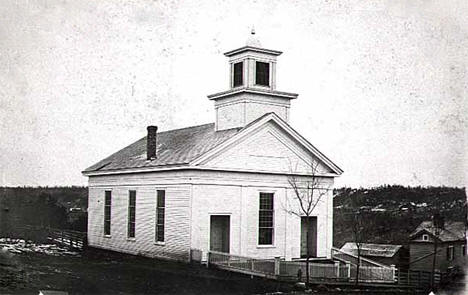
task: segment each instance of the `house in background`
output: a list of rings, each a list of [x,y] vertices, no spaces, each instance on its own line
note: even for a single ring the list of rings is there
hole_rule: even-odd
[[[464,222],[442,222],[442,228],[437,232],[432,221],[423,221],[410,236],[410,268],[413,270],[420,270],[431,271],[433,263],[434,244],[437,239],[437,249],[435,269],[444,272],[449,268],[457,266],[463,268],[466,262],[466,228]]]
[[[209,250],[259,258],[283,257],[288,260],[302,256],[307,246],[312,256],[330,258],[333,232],[333,208],[332,191],[334,179],[342,173],[341,169],[289,125],[291,101],[299,95],[276,90],[276,64],[280,51],[262,48],[252,35],[246,46],[224,53],[229,58],[230,90],[207,96],[214,102],[216,118],[214,123],[161,132],[154,126],[148,126],[146,136],[83,171],[84,175],[89,177],[88,240],[90,246],[128,253],[188,261],[192,249],[202,250],[204,260]],[[286,213],[285,207],[294,196],[288,180],[291,175],[303,180],[310,179],[310,162],[319,164],[316,176],[320,179],[321,187],[326,193],[315,209],[309,223],[309,228],[305,228],[305,218]]]
[[[400,269],[407,269],[409,260],[409,251],[401,245],[384,244],[361,243],[361,257],[363,257],[389,266],[393,265]],[[347,242],[342,246],[340,250],[347,253],[357,256],[358,255],[358,251],[356,243],[352,242]]]

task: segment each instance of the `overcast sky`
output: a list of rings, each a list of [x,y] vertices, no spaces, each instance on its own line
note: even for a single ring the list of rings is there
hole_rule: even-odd
[[[278,90],[300,93],[299,98],[292,103],[290,124],[345,171],[336,186],[374,186],[385,184],[465,186],[466,156],[468,98],[468,1],[377,1],[132,1],[90,0],[10,1],[0,2],[0,185],[83,185],[87,180],[80,171],[145,135],[147,125],[154,124],[166,130],[214,121],[214,107],[205,95],[228,89],[227,60],[221,53],[243,46],[253,24],[264,47],[284,51],[278,62]]]

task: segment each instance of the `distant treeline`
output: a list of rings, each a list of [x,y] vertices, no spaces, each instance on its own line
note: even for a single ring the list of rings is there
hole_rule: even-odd
[[[410,234],[423,220],[431,220],[432,215],[437,212],[444,216],[445,220],[458,221],[465,221],[467,214],[465,189],[449,187],[407,187],[395,185],[391,186],[386,185],[373,188],[340,188],[334,190],[334,244],[339,247],[349,241],[353,241],[352,233],[349,231],[353,216],[357,213],[364,214],[366,219],[367,242],[378,243],[406,244]]]
[[[347,241],[352,241],[349,225],[353,216],[358,212],[365,214],[369,221],[365,230],[370,232],[368,242],[403,244],[407,243],[409,235],[421,221],[430,219],[434,212],[438,211],[448,220],[466,220],[466,197],[464,188],[442,187],[407,187],[395,185],[391,186],[387,185],[373,188],[340,188],[334,190],[334,244],[339,247]],[[88,191],[87,187],[75,186],[68,187],[0,187],[0,235],[5,235],[7,231],[22,225],[39,225],[73,229],[82,231],[86,231],[87,215],[87,199]]]
[[[13,236],[17,234],[24,225],[32,225],[71,229],[82,231],[86,231],[87,217],[87,187],[70,186],[72,187],[0,187],[0,236]]]

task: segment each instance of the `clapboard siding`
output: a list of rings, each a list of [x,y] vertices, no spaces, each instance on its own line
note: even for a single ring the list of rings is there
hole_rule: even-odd
[[[300,219],[293,215],[287,214],[284,207],[286,194],[293,198],[288,182],[288,178],[284,175],[219,171],[186,170],[132,174],[97,176],[89,178],[89,218],[88,229],[90,246],[134,254],[183,260],[188,260],[189,248],[202,249],[205,255],[209,249],[209,220],[211,214],[229,214],[231,218],[231,253],[261,258],[269,258],[280,256],[288,259],[300,256]],[[275,191],[275,243],[273,247],[258,247],[258,200],[260,191]],[[318,255],[328,257],[332,243],[332,202],[330,193],[313,212],[318,218]],[[164,246],[155,244],[155,218],[156,192],[158,188],[166,188],[166,241]],[[127,239],[128,197],[128,190],[136,190],[136,240]],[[112,190],[112,218],[111,237],[103,237],[104,216],[104,191],[108,189]],[[331,189],[333,185],[333,178],[322,178],[323,186]]]
[[[153,257],[160,257],[187,261],[190,248],[190,198],[191,194],[190,185],[168,185],[160,186],[156,184],[150,185],[142,185],[126,186],[110,185],[106,187],[89,187],[89,203],[88,240],[90,246],[128,253]],[[165,244],[161,245],[155,243],[156,189],[166,189]],[[127,239],[128,205],[128,190],[136,190],[136,226],[135,239]],[[104,216],[104,190],[112,190],[111,237],[105,237],[103,232]]]
[[[279,130],[280,129],[273,123],[268,123],[259,130],[254,136],[250,136],[244,140],[237,142],[233,147],[202,164],[209,167],[213,167],[229,169],[237,169],[263,171],[285,173],[311,173],[311,159],[312,155]],[[319,173],[329,173],[332,171],[320,163],[316,172]],[[314,161],[321,162],[314,158]]]
[[[462,245],[466,243],[462,241],[452,242],[441,243],[439,242],[438,246],[438,250],[436,258],[436,269],[437,269],[443,272],[447,270],[448,267],[457,265],[461,267],[465,266],[466,260],[466,256],[462,256]],[[410,244],[410,268],[414,270],[431,270],[433,262],[433,255],[429,255],[434,252],[434,245],[432,242],[428,242],[412,241]],[[447,258],[447,249],[450,245],[454,247],[454,260],[450,261]],[[427,256],[421,260],[420,258]]]
[[[273,258],[279,256],[289,259],[300,257],[300,217],[287,213],[286,196],[292,200],[294,196],[284,175],[281,180],[272,175],[277,182],[265,180],[262,186],[257,181],[256,185],[243,185],[243,181],[233,185],[231,182],[224,184],[194,184],[192,199],[192,247],[203,251],[205,257],[210,245],[210,215],[230,215],[230,253],[245,256],[261,258]],[[331,190],[320,202],[313,214],[318,220],[318,234],[317,255],[323,257],[329,257],[332,244],[332,225],[332,195]],[[275,205],[274,212],[274,246],[258,246],[258,237],[259,192],[273,192]],[[328,178],[324,180],[328,186],[333,187]],[[228,179],[231,174],[226,172],[224,177]],[[255,179],[257,174],[250,177]],[[293,200],[291,204],[296,205]]]
[[[118,174],[111,175],[93,176],[89,177],[89,187],[108,186],[110,187],[115,186],[151,186],[163,184],[180,184],[187,183],[190,177],[194,175],[194,172],[184,171],[168,171],[158,172]]]
[[[240,97],[236,98],[230,97],[226,99],[220,99],[215,102],[216,118],[217,130],[222,130],[237,127],[242,127],[268,113],[273,112],[282,119],[287,122],[289,119],[289,113],[290,103],[288,99],[286,99],[275,97],[266,97],[262,95],[249,93],[245,93]]]
[[[221,130],[233,128],[245,125],[245,103],[241,102],[237,102],[229,105],[225,105],[216,109],[217,123],[217,130]]]

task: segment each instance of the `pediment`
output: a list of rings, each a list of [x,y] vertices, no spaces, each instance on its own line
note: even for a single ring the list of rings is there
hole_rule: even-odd
[[[310,175],[313,170],[315,174],[326,175],[339,174],[316,154],[300,142],[291,133],[286,130],[275,120],[268,120],[250,132],[245,136],[240,136],[236,138],[217,152],[197,164],[199,166],[212,168],[245,171],[254,171],[270,173],[283,173],[306,174]]]

